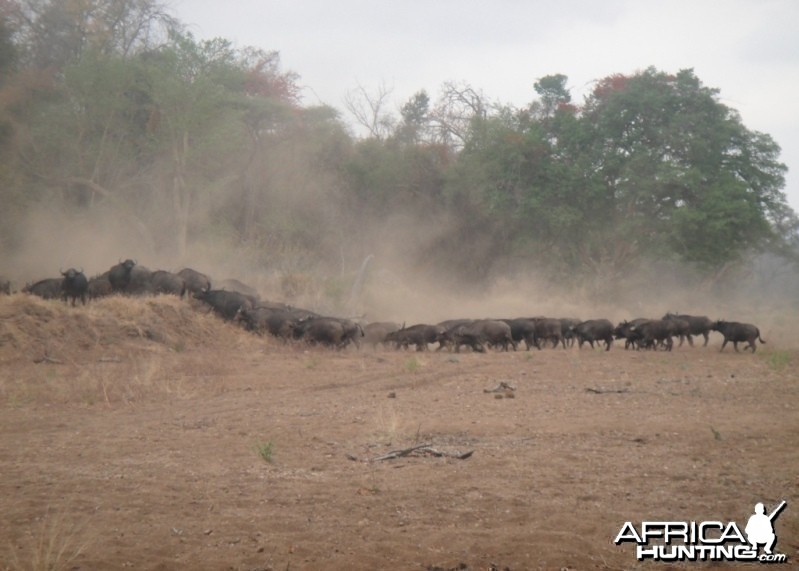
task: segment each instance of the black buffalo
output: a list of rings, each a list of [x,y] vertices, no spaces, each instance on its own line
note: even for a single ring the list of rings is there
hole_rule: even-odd
[[[147,268],[138,264],[134,259],[127,259],[112,267],[108,272],[108,277],[114,292],[132,295],[140,295],[152,293],[151,274],[153,273]]]
[[[545,318],[535,318],[534,338],[533,340],[536,347],[540,350],[547,341],[551,341],[554,347],[561,343],[565,349],[566,345],[563,335],[562,324],[561,319]]]
[[[510,325],[506,321],[498,320],[484,319],[450,329],[448,332],[451,336],[455,347],[455,351],[459,352],[461,346],[468,346],[478,352],[485,352],[485,344],[494,347],[500,347],[507,352],[511,346],[516,350],[516,344],[513,339]]]
[[[164,270],[156,270],[150,276],[150,290],[155,294],[168,294],[175,295],[182,298],[187,290],[186,282],[181,276]]]
[[[91,278],[88,283],[87,290],[87,295],[90,300],[92,300],[108,296],[114,292],[108,277],[109,272],[104,273]]]
[[[272,307],[260,305],[256,307],[243,306],[237,311],[236,320],[248,330],[262,335],[268,333],[284,340],[295,338],[295,328],[302,320],[318,316],[311,312],[283,307]],[[297,333],[296,337],[301,336]]]
[[[48,278],[36,282],[32,284],[27,284],[22,291],[45,299],[60,299],[62,295],[61,285],[63,281],[63,278]]]
[[[758,340],[765,345],[766,341],[761,338],[759,328],[752,324],[735,322],[720,321],[715,322],[712,326],[712,330],[720,332],[725,337],[721,347],[721,352],[725,348],[726,344],[731,341],[736,352],[738,352],[738,342],[746,342],[750,345],[743,349],[750,348],[754,354],[756,350],[756,345],[755,341]]]
[[[266,319],[266,327],[271,334],[286,341],[292,339],[298,339],[303,336],[303,332],[300,328],[299,325],[307,320],[321,316],[314,312],[308,310],[296,308],[274,311]]]
[[[529,352],[530,347],[535,345],[535,333],[536,323],[534,319],[528,318],[516,318],[512,319],[503,319],[503,321],[508,324],[511,330],[511,335],[514,342],[517,345],[523,341],[525,342],[526,348]]]
[[[191,268],[183,268],[176,274],[185,280],[186,289],[193,295],[199,293],[204,290],[210,290],[212,285],[209,277],[202,273]]]
[[[707,346],[709,339],[709,334],[714,324],[708,317],[704,316],[683,315],[674,313],[667,313],[662,319],[667,320],[677,319],[688,322],[687,335],[689,345],[693,346],[692,336],[701,335],[704,337],[705,341],[703,346]]]
[[[440,322],[435,325],[439,332],[438,337],[436,341],[440,344],[436,351],[440,351],[446,347],[447,347],[451,350],[454,345],[453,333],[461,326],[470,324],[476,321],[473,319],[451,319]]]
[[[235,317],[235,321],[240,322],[246,330],[261,334],[269,332],[268,322],[268,318],[278,311],[270,308],[260,307],[240,306]]]
[[[257,301],[259,297],[257,290],[246,284],[236,279],[231,278],[220,281],[219,283],[215,283],[215,288],[217,289],[237,292],[249,296]]]
[[[417,324],[410,327],[404,327],[387,335],[385,341],[395,344],[396,349],[406,349],[411,345],[415,345],[418,352],[428,350],[428,344],[437,342],[442,343],[440,336],[446,329],[439,325],[421,324]]]
[[[5,295],[9,295],[12,293],[11,282],[10,280],[3,278],[5,277],[0,276],[0,295],[4,294]]]
[[[360,340],[363,335],[363,330],[359,324],[347,319],[328,317],[312,317],[301,321],[296,325],[295,332],[300,332],[302,338],[308,343],[314,345],[319,344],[338,349],[342,349],[352,342],[358,348]]]
[[[639,326],[652,320],[645,318],[637,318],[629,321],[622,321],[614,330],[614,337],[617,339],[625,339],[625,349],[629,349],[632,345],[633,348],[639,348],[642,336]]]
[[[88,287],[88,281],[82,269],[78,270],[70,268],[66,271],[61,273],[63,277],[61,285],[62,298],[66,303],[70,298],[74,308],[79,297],[85,306]]]
[[[575,339],[573,328],[577,326],[582,320],[575,318],[560,318],[561,326],[561,332],[564,346],[574,347]]]
[[[584,321],[571,328],[571,330],[577,339],[580,349],[586,341],[593,348],[595,342],[604,341],[606,344],[606,351],[609,351],[612,345],[614,328],[611,322],[606,319],[598,319]]]
[[[644,322],[630,327],[630,333],[640,337],[639,346],[646,348],[656,349],[658,344],[663,345],[667,351],[671,351],[673,347],[673,341],[672,337],[675,335],[676,325],[673,320],[648,320]]]
[[[230,321],[234,320],[237,314],[242,307],[251,308],[254,306],[248,296],[236,292],[221,290],[206,290],[195,294],[194,297],[209,305],[212,311],[225,320]]]

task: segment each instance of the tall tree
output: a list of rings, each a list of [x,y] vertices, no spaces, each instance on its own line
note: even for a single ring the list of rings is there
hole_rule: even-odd
[[[683,70],[673,76],[651,68],[634,76],[613,76],[600,81],[586,102],[582,121],[589,130],[593,168],[604,187],[604,196],[612,208],[612,224],[644,243],[649,251],[675,255],[680,259],[710,268],[719,268],[738,261],[747,254],[786,239],[774,221],[783,220],[789,211],[783,191],[786,166],[779,162],[779,147],[770,136],[748,130],[736,112],[718,101],[718,90],[703,86],[692,70]]]
[[[504,245],[505,256],[521,255],[572,273],[577,270],[596,277],[600,288],[619,280],[632,265],[644,259],[681,260],[716,273],[765,248],[782,249],[796,228],[796,219],[783,194],[785,166],[779,162],[779,146],[767,135],[748,130],[735,112],[718,101],[718,91],[703,86],[691,69],[672,75],[649,69],[632,76],[615,75],[600,80],[581,108],[570,105],[564,76],[549,76],[535,85],[543,101],[521,112],[498,111],[470,130],[456,167],[449,176],[448,193],[454,205],[468,206],[470,229],[480,228]],[[502,260],[502,250],[489,250],[489,260]]]
[[[7,16],[14,26],[16,43],[21,49],[26,65],[38,68],[52,67],[59,69],[70,63],[77,62],[87,52],[126,56],[164,41],[169,30],[177,27],[177,21],[167,13],[167,4],[160,0],[7,0],[6,9]]]

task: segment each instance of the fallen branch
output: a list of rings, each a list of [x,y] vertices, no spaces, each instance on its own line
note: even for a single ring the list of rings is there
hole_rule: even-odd
[[[630,392],[628,388],[615,389],[611,389],[593,388],[589,387],[585,389],[587,393],[588,392],[596,394],[600,394],[613,393],[617,394],[626,393]]]
[[[507,391],[515,391],[516,387],[502,380],[495,388],[491,389],[484,389],[484,393],[491,393]]]
[[[458,459],[467,459],[473,455],[474,449],[464,453],[458,452],[450,452],[442,451],[432,448],[431,444],[424,444],[409,448],[392,451],[384,455],[373,458],[369,462],[388,460],[411,455],[441,457],[448,457]]]
[[[399,450],[395,450],[390,452],[386,454],[372,459],[371,461],[379,461],[401,457],[406,456],[417,450],[430,447],[432,444],[424,444],[408,448]]]
[[[44,356],[39,359],[34,359],[34,361],[33,362],[37,364],[45,362],[45,363],[58,364],[64,364],[64,362],[60,360],[50,357],[49,356],[45,354]]]

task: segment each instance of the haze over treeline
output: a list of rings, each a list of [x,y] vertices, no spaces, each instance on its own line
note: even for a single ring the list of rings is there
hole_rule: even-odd
[[[520,109],[500,103],[480,87],[443,81],[439,94],[417,93],[398,110],[390,108],[386,89],[354,87],[343,110],[301,103],[298,71],[283,70],[278,51],[236,47],[227,39],[197,40],[159,0],[6,0],[0,4],[0,273],[27,280],[58,266],[79,265],[96,273],[123,257],[135,257],[161,267],[208,266],[230,273],[273,277],[287,294],[323,283],[321,295],[344,300],[361,261],[372,253],[377,280],[463,288],[463,283],[482,290],[504,283],[579,293],[587,299],[605,299],[621,291],[652,296],[652,284],[722,293],[732,284],[776,288],[796,303],[797,217],[786,202],[780,148],[768,134],[751,131],[692,70],[646,70],[600,78],[583,101],[572,101],[565,74],[530,79],[530,104]]]

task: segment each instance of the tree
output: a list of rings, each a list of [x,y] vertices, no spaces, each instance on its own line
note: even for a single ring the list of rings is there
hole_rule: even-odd
[[[431,115],[431,119],[435,122],[435,140],[454,149],[460,149],[467,141],[475,124],[488,116],[489,106],[482,92],[468,85],[463,85],[452,82],[446,82],[443,86],[441,94]]]
[[[534,85],[534,89],[540,97],[540,101],[543,108],[543,114],[546,116],[551,116],[559,106],[570,103],[571,101],[571,96],[566,86],[567,76],[560,74],[541,77]]]
[[[718,101],[718,90],[704,87],[691,70],[683,70],[673,76],[650,68],[632,77],[613,76],[600,81],[585,104],[582,120],[590,131],[594,170],[605,187],[605,196],[611,205],[614,225],[642,241],[650,252],[671,255],[710,269],[741,261],[747,254],[784,239],[774,222],[785,217],[789,210],[783,193],[785,165],[779,162],[779,146],[767,135],[750,131],[742,124],[738,114]]]
[[[167,13],[166,4],[158,0],[8,0],[7,15],[15,30],[15,42],[21,49],[26,65],[38,68],[54,67],[61,70],[65,65],[79,61],[85,53],[92,52],[108,55],[128,56],[166,40],[167,31],[177,28],[177,21]]]
[[[400,141],[409,144],[416,144],[427,139],[430,99],[426,92],[423,90],[416,94],[403,105],[400,111],[401,121],[398,127],[395,137]]]
[[[381,83],[375,93],[369,93],[364,87],[359,85],[356,89],[349,91],[345,97],[345,107],[355,119],[356,123],[367,130],[370,136],[379,140],[386,138],[394,130],[394,117],[385,109],[393,91]]]
[[[600,289],[617,282],[641,260],[670,260],[686,262],[720,275],[724,268],[765,249],[788,251],[787,244],[798,225],[783,193],[785,166],[779,162],[779,148],[768,135],[747,130],[736,113],[718,101],[718,91],[703,86],[690,69],[671,75],[650,68],[633,76],[616,75],[601,79],[580,110],[570,104],[564,75],[549,76],[535,83],[542,100],[526,110],[499,109],[481,121],[474,118],[447,187],[451,203],[464,211],[470,229],[479,228],[505,247],[486,254],[490,265],[514,255],[546,264],[565,276],[577,272],[592,276]]]

